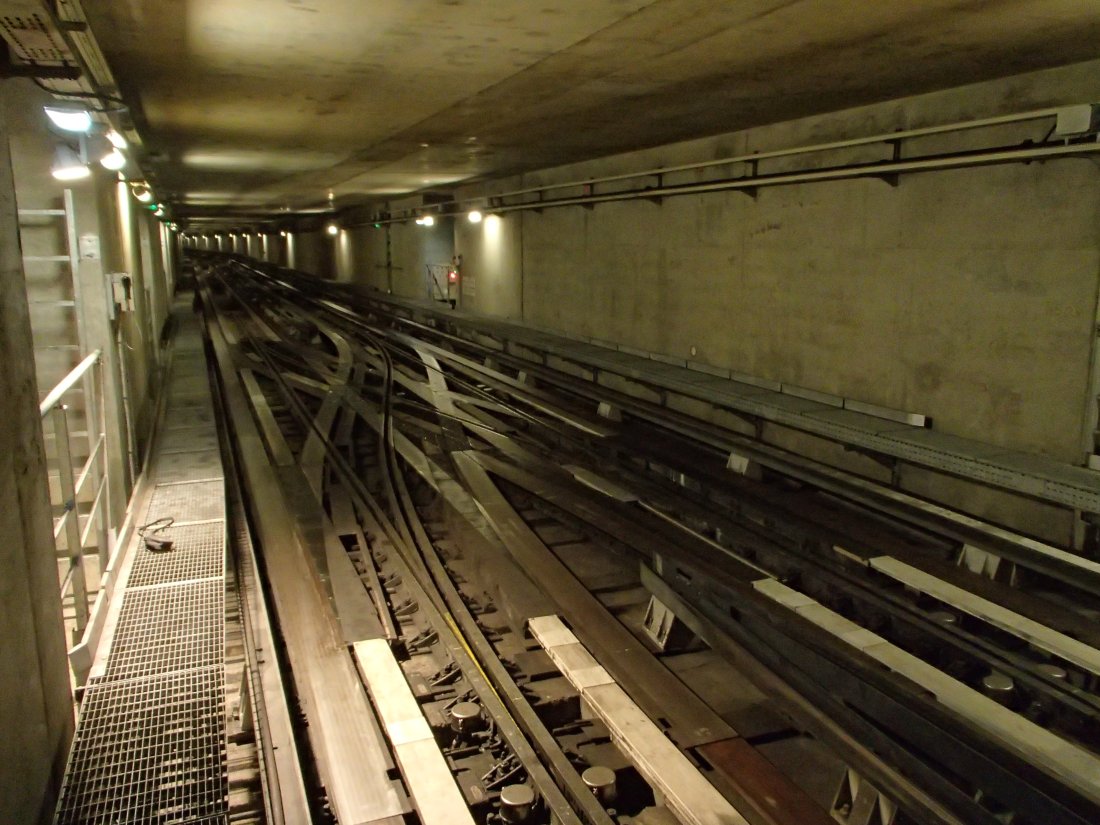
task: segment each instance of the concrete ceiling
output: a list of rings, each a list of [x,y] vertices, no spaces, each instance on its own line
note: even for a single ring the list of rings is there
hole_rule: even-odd
[[[691,137],[713,134],[1100,56],[1100,3],[1090,0],[745,0],[734,2],[711,0],[97,0],[84,8],[153,156],[146,163],[183,215],[275,212],[366,201],[469,179],[543,167]]]

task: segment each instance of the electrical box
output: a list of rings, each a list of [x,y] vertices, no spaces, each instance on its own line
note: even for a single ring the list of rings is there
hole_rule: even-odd
[[[132,279],[129,273],[110,273],[109,278],[109,301],[112,319],[117,317],[120,312],[132,312],[134,308],[132,286]]]
[[[81,260],[99,260],[101,256],[100,247],[100,237],[92,233],[87,233],[79,236],[78,243],[79,255]]]
[[[1080,104],[1059,109],[1056,116],[1055,136],[1064,138],[1084,135],[1096,132],[1100,122],[1100,106],[1092,104]]]

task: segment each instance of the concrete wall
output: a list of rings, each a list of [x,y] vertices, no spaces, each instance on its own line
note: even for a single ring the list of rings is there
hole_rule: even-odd
[[[425,299],[441,297],[429,275],[429,267],[436,267],[438,285],[445,295],[448,286],[438,271],[448,265],[455,253],[455,245],[453,219],[449,218],[438,218],[433,226],[423,226],[408,222],[389,226],[393,275],[392,286],[393,293],[403,297]]]
[[[50,822],[73,728],[73,716],[53,542],[44,442],[37,407],[39,401],[15,197],[7,136],[12,119],[11,80],[0,83],[0,169],[0,354],[0,416],[5,423],[0,429],[0,602],[0,731],[0,822],[23,823]]]
[[[455,251],[462,256],[460,287],[462,308],[501,317],[519,320],[524,318],[524,251],[523,240],[524,218],[518,214],[501,216],[490,215],[477,225],[462,217],[455,220]]]
[[[904,175],[894,187],[878,178],[762,188],[756,196],[727,192],[510,213],[474,225],[459,217],[453,224],[453,251],[462,255],[461,306],[465,309],[710,364],[894,408],[928,414],[942,431],[1081,464],[1092,446],[1095,424],[1095,335],[1100,289],[1100,168],[1081,158]],[[457,199],[479,198],[509,190],[1038,109],[1049,106],[1100,100],[1100,62],[1092,62],[740,132],[656,148],[460,189]],[[409,222],[352,237],[341,276],[404,296],[425,298],[424,265],[448,260],[444,222],[429,230]],[[908,469],[904,481],[923,492],[950,491],[951,501],[1027,530],[1068,541],[1072,519],[1064,512],[971,487],[961,492],[943,478]],[[905,157],[1043,140],[1051,120],[924,138],[903,144]],[[886,159],[892,148],[878,145],[759,164],[760,174]],[[786,432],[768,436],[828,460],[874,474],[868,461]],[[666,175],[665,184],[743,174],[744,165]]]
[[[313,230],[294,232],[294,268],[317,275],[323,278],[330,279],[335,277],[335,238],[327,234],[323,226]]]

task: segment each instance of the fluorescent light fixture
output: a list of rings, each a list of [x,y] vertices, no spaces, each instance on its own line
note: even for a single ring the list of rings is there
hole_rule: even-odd
[[[74,181],[89,177],[91,171],[71,147],[63,145],[55,150],[54,162],[51,168],[51,173],[54,178],[60,181]]]
[[[417,222],[422,224],[421,225],[429,227],[434,226],[435,220],[432,215],[427,215]]]
[[[115,148],[112,151],[102,157],[99,162],[105,168],[109,170],[116,171],[121,170],[125,165],[127,161],[125,155],[119,149]]]
[[[471,210],[467,215],[467,219],[472,223],[476,224],[482,222],[483,217],[482,213],[478,210]]]
[[[107,139],[115,149],[121,150],[127,148],[128,144],[124,136],[116,130],[111,129],[106,134]]]
[[[339,234],[339,227],[334,223],[329,223],[326,229],[327,233],[331,236],[335,236]]]
[[[91,129],[92,121],[90,112],[82,108],[66,108],[51,106],[45,106],[44,111],[54,125],[61,130],[82,133],[86,133]]]

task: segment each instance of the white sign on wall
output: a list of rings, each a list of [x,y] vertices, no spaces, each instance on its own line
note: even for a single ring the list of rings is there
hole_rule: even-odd
[[[81,234],[78,240],[79,256],[81,260],[99,260],[101,256],[100,247],[100,237],[94,233]]]

